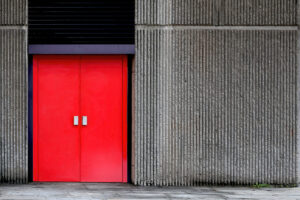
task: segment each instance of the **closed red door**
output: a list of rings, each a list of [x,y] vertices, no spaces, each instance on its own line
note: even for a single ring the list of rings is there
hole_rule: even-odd
[[[52,56],[34,56],[34,63],[34,181],[37,181],[114,182],[127,182],[127,117],[127,61],[126,56],[62,56],[54,55]]]

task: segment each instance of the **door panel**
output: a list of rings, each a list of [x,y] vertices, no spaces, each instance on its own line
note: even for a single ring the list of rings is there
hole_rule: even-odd
[[[98,182],[99,180],[102,182],[122,182],[122,137],[122,66],[123,62],[122,57],[98,56],[82,56],[81,95],[82,115],[87,117],[87,126],[82,126],[82,155],[81,159],[82,163],[81,168],[81,180],[85,182]]]
[[[73,126],[73,116],[80,116],[79,105],[80,60],[78,56],[34,56],[34,86],[36,98],[34,116],[36,127],[35,125],[34,135],[36,139],[34,150],[36,153],[34,167],[34,181],[80,181],[80,134],[78,126]]]

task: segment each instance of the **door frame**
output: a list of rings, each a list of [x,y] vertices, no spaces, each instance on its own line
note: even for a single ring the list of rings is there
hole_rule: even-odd
[[[92,55],[103,55],[120,56],[124,56],[122,69],[123,73],[122,78],[123,85],[122,96],[122,131],[123,139],[122,137],[123,159],[122,163],[123,175],[123,182],[130,182],[131,166],[130,168],[131,162],[131,113],[131,94],[131,81],[127,79],[131,79],[130,67],[132,63],[131,62],[130,55],[126,54],[89,54]],[[37,93],[33,93],[37,88],[37,66],[35,61],[34,63],[34,55],[72,55],[79,55],[77,54],[53,54],[41,53],[39,54],[29,55],[29,63],[28,78],[29,82],[28,97],[28,109],[29,107],[28,116],[29,121],[28,136],[29,136],[28,143],[28,155],[29,180],[33,182],[33,171],[34,163],[37,163],[38,155],[35,154],[33,150],[33,145],[37,146],[37,139],[33,133],[37,131]],[[84,55],[90,55],[88,54],[81,54]]]

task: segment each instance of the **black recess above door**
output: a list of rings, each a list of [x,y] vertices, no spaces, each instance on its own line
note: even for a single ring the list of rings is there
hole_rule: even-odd
[[[29,0],[29,44],[134,44],[134,0]]]

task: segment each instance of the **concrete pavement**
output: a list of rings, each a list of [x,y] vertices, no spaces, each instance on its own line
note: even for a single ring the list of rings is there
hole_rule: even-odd
[[[79,200],[116,200],[143,199],[152,200],[175,199],[211,199],[215,200],[222,199],[268,199],[272,200],[279,199],[283,200],[298,199],[300,200],[300,188],[266,188],[256,189],[248,187],[138,187],[128,184],[96,183],[33,183],[25,185],[0,185],[0,200]]]

